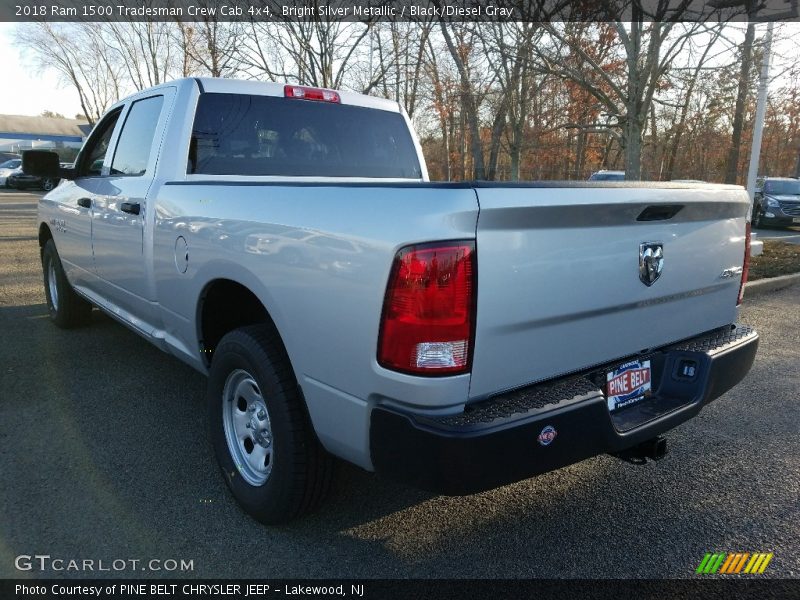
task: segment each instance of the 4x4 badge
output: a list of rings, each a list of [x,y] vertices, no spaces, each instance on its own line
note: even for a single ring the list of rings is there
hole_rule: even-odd
[[[639,278],[645,285],[650,286],[659,278],[662,272],[664,263],[663,248],[663,244],[655,242],[645,242],[640,244],[639,255]]]

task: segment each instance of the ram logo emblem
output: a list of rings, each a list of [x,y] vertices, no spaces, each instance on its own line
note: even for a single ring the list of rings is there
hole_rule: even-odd
[[[658,280],[662,272],[664,263],[663,248],[663,244],[654,242],[645,242],[640,244],[639,257],[639,278],[646,286],[650,286]]]

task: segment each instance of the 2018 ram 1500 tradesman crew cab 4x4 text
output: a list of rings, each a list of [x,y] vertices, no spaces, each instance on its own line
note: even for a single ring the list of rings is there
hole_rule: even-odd
[[[166,351],[208,375],[209,432],[224,476],[238,502],[251,514],[266,523],[285,521],[317,505],[327,489],[334,455],[436,493],[465,494],[513,482],[602,453],[657,457],[664,451],[661,434],[692,417],[744,377],[754,359],[758,337],[752,329],[735,324],[747,267],[749,197],[735,186],[611,182],[429,183],[418,140],[398,103],[351,93],[281,84],[188,78],[143,91],[114,105],[96,125],[72,169],[59,168],[55,154],[38,151],[24,155],[26,172],[63,179],[39,204],[39,233],[47,303],[54,323],[67,327],[86,321],[93,304]]]

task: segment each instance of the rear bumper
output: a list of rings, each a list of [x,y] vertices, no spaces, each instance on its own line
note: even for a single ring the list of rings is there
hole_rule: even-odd
[[[622,451],[663,433],[696,415],[702,408],[742,380],[752,365],[758,347],[758,334],[748,326],[730,326],[653,352],[647,356],[652,366],[652,397],[610,415],[602,389],[606,373],[614,364],[561,379],[509,392],[469,406],[464,413],[442,417],[427,417],[378,406],[372,411],[370,433],[371,454],[375,470],[421,489],[448,495],[463,495],[490,489],[563,467],[599,454]],[[691,379],[677,376],[678,366],[692,360],[697,367]],[[555,432],[555,437],[546,446],[538,440],[543,432]]]

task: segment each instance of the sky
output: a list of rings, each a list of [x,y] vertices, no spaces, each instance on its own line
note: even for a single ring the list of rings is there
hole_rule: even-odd
[[[57,74],[50,72],[36,73],[20,54],[20,50],[13,45],[13,34],[16,24],[0,23],[0,56],[3,64],[2,73],[3,84],[0,88],[0,114],[29,115],[38,115],[47,110],[60,113],[71,118],[81,112],[77,93],[68,87],[60,85]]]

